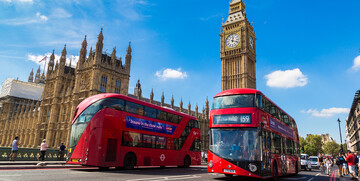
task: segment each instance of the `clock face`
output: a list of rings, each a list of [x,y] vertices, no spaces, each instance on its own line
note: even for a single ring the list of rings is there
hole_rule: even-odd
[[[254,49],[254,41],[252,37],[253,36],[249,36],[249,42],[251,49]]]
[[[226,39],[226,46],[230,48],[234,48],[235,47],[239,44],[240,40],[240,38],[238,34],[233,34],[229,35]]]

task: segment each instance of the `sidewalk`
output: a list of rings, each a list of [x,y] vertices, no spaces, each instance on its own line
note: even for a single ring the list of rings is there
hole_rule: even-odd
[[[66,164],[66,162],[64,161],[0,161],[0,170],[11,169],[39,169],[58,168],[81,168],[84,166],[78,165],[74,165]]]

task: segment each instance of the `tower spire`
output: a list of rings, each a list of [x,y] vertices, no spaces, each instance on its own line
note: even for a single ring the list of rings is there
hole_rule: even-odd
[[[129,71],[130,71],[130,67],[132,55],[131,56],[132,51],[131,46],[131,42],[129,42],[129,45],[127,49],[127,53],[125,57],[125,68]]]
[[[67,52],[66,49],[66,44],[65,44],[63,49],[62,52],[60,59],[60,67],[65,67],[66,59]]]
[[[102,31],[103,31],[103,28],[101,28],[101,30],[98,36],[98,39],[96,44],[95,55],[95,62],[101,62],[102,55],[103,45],[103,39],[104,39]]]
[[[83,63],[84,63],[86,59],[87,49],[87,41],[86,39],[87,35],[85,35],[85,37],[82,43],[82,46],[80,51],[80,55],[77,66],[79,66]]]
[[[32,68],[32,72],[31,70],[28,80],[28,82],[33,82],[34,77],[34,73]]]

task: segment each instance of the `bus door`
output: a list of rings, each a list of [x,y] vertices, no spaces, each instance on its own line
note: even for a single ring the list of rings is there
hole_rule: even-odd
[[[272,159],[271,152],[271,136],[269,132],[267,131],[263,131],[262,136],[262,164],[264,165],[263,168],[263,176],[271,176],[271,163]]]
[[[283,137],[281,137],[281,165],[282,175],[286,175],[287,173],[288,168],[287,167],[286,149],[286,139]]]

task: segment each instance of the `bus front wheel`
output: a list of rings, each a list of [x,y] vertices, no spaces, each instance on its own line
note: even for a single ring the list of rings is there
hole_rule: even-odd
[[[133,153],[130,153],[126,154],[126,155],[124,159],[124,168],[128,170],[133,169],[135,167],[137,160],[136,162],[136,157]]]
[[[191,164],[191,160],[189,156],[187,156],[189,155],[185,156],[184,161],[184,166],[185,168],[189,168]]]

